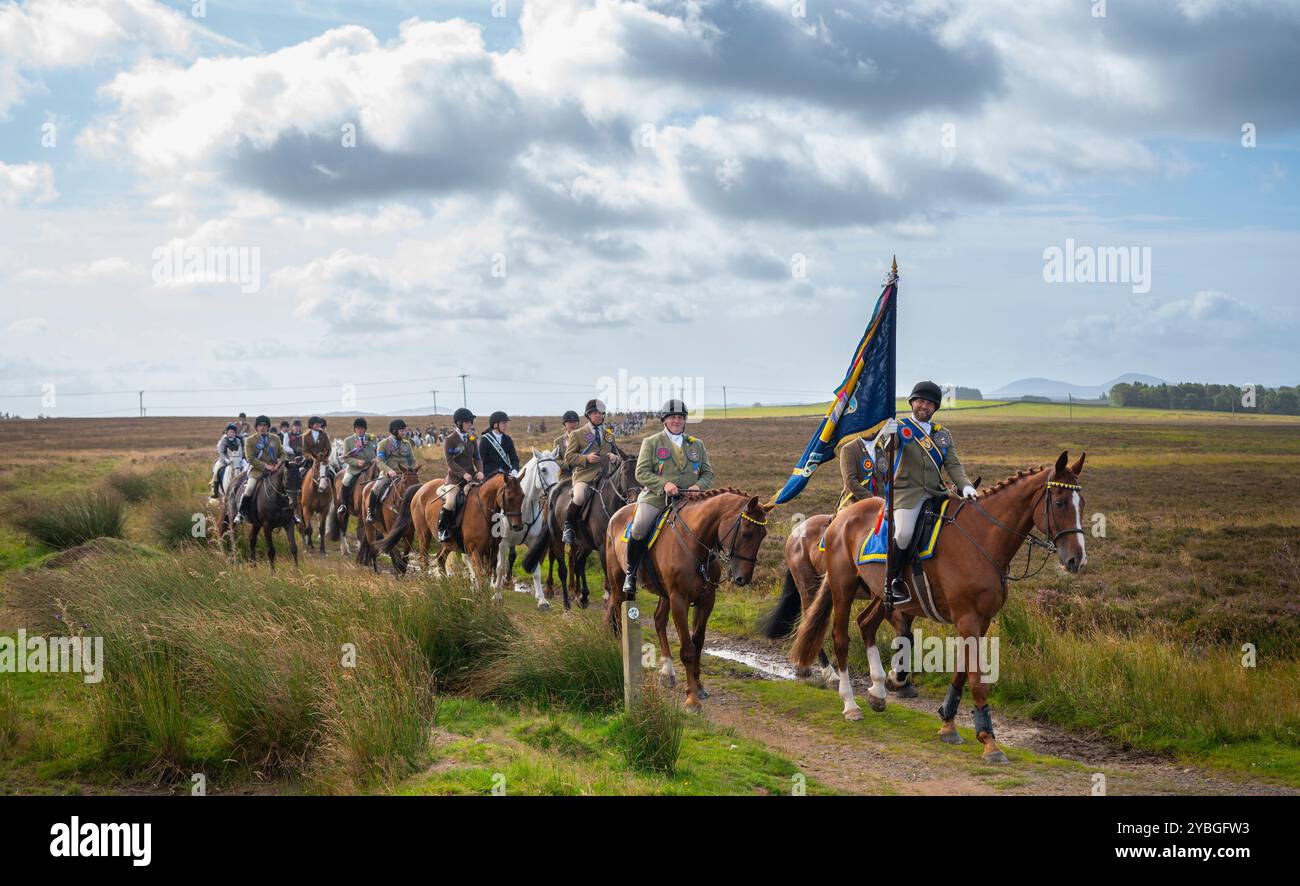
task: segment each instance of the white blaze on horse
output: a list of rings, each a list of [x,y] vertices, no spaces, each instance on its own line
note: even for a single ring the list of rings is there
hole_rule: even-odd
[[[533,457],[521,469],[520,482],[524,492],[521,529],[512,529],[505,514],[498,512],[495,516],[494,534],[500,538],[495,571],[491,583],[494,589],[500,590],[509,586],[514,550],[517,545],[530,546],[546,532],[543,503],[545,498],[559,482],[560,467],[554,449],[541,451],[533,449]],[[541,578],[540,564],[532,569],[533,589],[539,610],[549,610]]]

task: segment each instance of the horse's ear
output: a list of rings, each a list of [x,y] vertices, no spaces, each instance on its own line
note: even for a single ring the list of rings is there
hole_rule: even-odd
[[[759,507],[765,514],[770,512],[775,509],[778,505],[775,501],[771,501],[759,504]]]
[[[534,447],[530,447],[532,454],[534,459],[540,459],[541,456],[538,450]]]
[[[1079,458],[1070,468],[1071,473],[1077,477],[1082,472],[1086,455],[1086,452],[1081,454]]]
[[[1061,453],[1056,462],[1055,467],[1055,474],[1061,474],[1066,469],[1068,458],[1068,450],[1066,450]]]

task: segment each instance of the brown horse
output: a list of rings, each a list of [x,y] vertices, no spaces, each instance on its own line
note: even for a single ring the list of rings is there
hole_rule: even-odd
[[[654,618],[663,660],[661,674],[666,686],[676,685],[667,633],[668,617],[671,611],[679,640],[680,656],[687,679],[687,710],[701,711],[700,698],[707,697],[700,682],[700,659],[703,653],[707,622],[714,604],[724,562],[731,580],[740,587],[751,581],[759,549],[767,531],[767,515],[773,505],[760,505],[757,498],[737,489],[723,488],[702,492],[686,492],[674,503],[655,544],[644,554],[639,571],[640,585],[659,596]],[[626,545],[621,538],[636,509],[634,503],[620,508],[610,521],[606,533],[606,581],[610,591],[606,611],[607,623],[618,632],[626,567]],[[696,607],[693,624],[687,622],[691,606]]]
[[[471,484],[462,491],[460,534],[464,544],[453,534],[439,549],[436,559],[437,569],[446,575],[446,561],[452,553],[462,553],[473,584],[479,585],[479,571],[490,577],[497,544],[504,533],[497,520],[504,517],[512,531],[523,530],[522,512],[524,493],[518,478],[499,472],[481,483]],[[424,567],[428,568],[428,550],[444,501],[441,491],[444,480],[435,480],[405,492],[388,533],[378,544],[378,550],[389,553],[398,571],[405,571],[406,560],[393,549],[399,539],[413,537]],[[499,602],[502,597],[499,588],[492,598]]]
[[[359,521],[357,535],[359,546],[355,561],[360,565],[370,565],[373,571],[378,572],[379,541],[387,536],[399,519],[402,501],[408,490],[420,487],[418,464],[415,468],[402,470],[391,482],[372,520],[367,520],[364,503],[358,515]],[[405,570],[404,558],[400,555],[394,556],[391,547],[383,552],[390,554],[395,574],[402,574]],[[367,502],[377,480],[366,483],[361,492],[362,503]],[[409,533],[405,538],[409,546]]]
[[[299,565],[295,519],[296,503],[300,492],[301,474],[301,460],[294,460],[265,471],[263,477],[255,493],[251,508],[249,547],[250,560],[255,565],[257,558],[257,539],[260,532],[265,534],[270,569],[275,570],[275,551],[273,533],[274,528],[284,528],[295,567]],[[251,482],[251,478],[246,474],[230,485],[223,503],[218,529],[219,539],[230,538],[232,557],[237,553],[234,518],[237,514],[245,482]]]
[[[319,516],[319,554],[326,554],[325,541],[328,524],[336,502],[334,489],[330,482],[325,463],[315,459],[303,481],[299,499],[299,513],[302,519],[301,531],[308,551],[312,548],[312,520]]]
[[[362,493],[364,488],[374,477],[377,468],[372,464],[359,474],[356,480],[352,485],[349,494],[345,496],[343,483],[347,472],[341,471],[334,477],[334,500],[345,507],[340,517],[337,507],[328,524],[329,537],[331,541],[339,541],[344,556],[352,555],[346,536],[351,517],[355,514],[359,519],[364,516],[365,500]]]
[[[759,617],[758,627],[761,634],[772,640],[787,638],[797,625],[801,612],[808,610],[815,598],[825,572],[825,553],[821,546],[821,539],[832,519],[830,514],[813,515],[797,525],[787,538],[784,548],[785,569],[781,596],[773,608]],[[887,688],[903,697],[914,698],[918,694],[905,669],[900,669],[897,675],[892,670],[886,678]],[[829,688],[838,688],[839,675],[822,648],[818,648],[818,662],[821,668],[821,678]],[[911,643],[913,615],[904,614],[900,608],[894,611],[891,621],[897,636],[904,637]],[[796,666],[796,677],[805,678],[811,677],[811,668]]]
[[[947,743],[962,744],[954,722],[965,684],[970,680],[976,731],[986,762],[1007,762],[996,742],[987,700],[989,686],[981,680],[980,642],[1008,596],[1009,564],[1025,542],[1056,554],[1062,566],[1073,574],[1086,565],[1085,536],[1082,526],[1083,500],[1078,478],[1084,466],[1084,455],[1068,466],[1068,452],[1062,452],[1053,467],[1024,470],[984,491],[975,502],[951,501],[951,514],[941,526],[936,555],[923,563],[924,574],[933,591],[937,614],[955,626],[960,641],[955,672],[939,714],[943,723],[938,736]],[[807,667],[821,648],[833,607],[833,639],[846,720],[862,719],[847,672],[849,614],[854,599],[865,590],[872,601],[856,616],[867,650],[872,683],[867,696],[873,711],[885,710],[886,678],[875,643],[876,631],[884,616],[885,569],[882,563],[857,564],[857,553],[883,508],[884,500],[870,497],[841,510],[826,532],[826,574],[815,600],[806,611],[790,655],[797,666]],[[894,608],[913,616],[922,613],[915,588],[909,603]],[[1043,534],[1043,539],[1031,534],[1034,528]]]
[[[586,574],[586,565],[591,552],[596,552],[600,560],[602,571],[607,571],[606,529],[613,514],[626,504],[634,502],[641,489],[635,478],[635,457],[622,457],[611,471],[603,471],[593,483],[585,518],[576,527],[574,543],[566,550],[562,540],[565,514],[572,499],[572,479],[562,480],[549,497],[545,514],[546,530],[530,547],[523,562],[524,571],[531,572],[538,567],[543,556],[549,554],[558,565],[565,610],[571,610],[571,598],[576,599],[580,609],[589,606],[589,591]],[[604,598],[609,599],[612,588],[607,584]]]

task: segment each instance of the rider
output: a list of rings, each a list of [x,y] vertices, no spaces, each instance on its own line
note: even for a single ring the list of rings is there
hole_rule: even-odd
[[[489,478],[498,473],[505,473],[518,477],[520,462],[512,439],[507,432],[510,417],[503,411],[494,411],[489,418],[489,430],[479,439],[478,450],[484,478]]]
[[[644,439],[637,460],[635,476],[643,488],[638,497],[627,548],[628,566],[624,586],[625,594],[634,595],[639,566],[648,544],[648,534],[671,499],[686,491],[710,489],[715,476],[702,440],[683,433],[688,412],[685,402],[678,399],[669,399],[658,412],[664,429]]]
[[[565,545],[574,543],[576,522],[593,484],[605,472],[601,462],[617,463],[621,457],[612,432],[603,425],[607,411],[604,403],[598,399],[592,399],[586,404],[585,413],[587,424],[569,433],[565,441],[563,462],[571,471],[573,483],[572,497],[565,514],[562,540]]]
[[[873,480],[875,464],[873,449],[874,441],[860,436],[841,445],[837,458],[843,483],[843,489],[836,512],[852,503],[875,495]]]
[[[244,522],[247,512],[248,504],[252,499],[254,491],[266,472],[277,468],[286,462],[287,456],[281,436],[270,432],[271,422],[267,416],[261,415],[256,418],[254,423],[255,431],[245,442],[244,456],[249,464],[249,474],[244,486],[237,513],[233,522],[238,523]],[[295,523],[300,521],[295,513]]]
[[[559,462],[561,479],[569,476],[571,472],[564,460],[565,450],[568,434],[572,433],[578,426],[580,419],[575,410],[567,410],[562,417],[562,422],[564,430],[553,442],[556,460]]]
[[[439,541],[446,541],[450,534],[455,512],[460,503],[464,486],[471,482],[484,480],[483,464],[479,455],[476,436],[473,430],[475,418],[474,413],[462,406],[453,415],[454,430],[445,437],[444,452],[448,467],[448,473],[442,489],[443,505],[439,515],[437,533]]]
[[[238,426],[238,436],[242,439],[250,435],[251,429],[245,412],[239,413],[237,421],[235,422]]]
[[[331,442],[329,436],[326,432],[327,421],[319,416],[312,416],[308,421],[309,430],[301,439],[302,454],[312,458],[314,463],[320,465],[318,476],[325,477],[331,452]]]
[[[893,496],[893,531],[898,556],[891,558],[887,584],[889,600],[896,604],[907,603],[911,594],[900,577],[902,566],[907,557],[921,508],[928,497],[947,495],[939,468],[929,453],[937,452],[941,466],[965,499],[975,499],[978,495],[959,460],[950,431],[930,418],[940,407],[942,396],[939,386],[930,380],[916,383],[909,397],[912,415],[901,423],[893,418],[886,420],[873,442],[875,469],[883,478],[887,459],[887,446],[891,436],[897,434]]]
[[[377,452],[377,442],[375,436],[367,433],[368,423],[364,417],[357,417],[353,425],[354,433],[344,441],[342,458],[346,467],[342,487],[341,501],[336,512],[341,519],[346,513],[352,502],[352,488],[360,475],[370,468],[375,460]]]
[[[401,470],[413,470],[417,467],[413,448],[408,440],[404,439],[407,426],[403,419],[395,419],[390,422],[389,429],[390,434],[378,447],[376,453],[380,474],[372,489],[367,505],[366,522],[374,522],[377,505],[383,498],[392,481],[396,478]]]
[[[244,442],[238,435],[238,425],[232,422],[227,425],[223,435],[216,444],[217,457],[213,467],[212,478],[212,498],[216,499],[219,495],[219,482],[222,470],[232,464],[238,467],[243,457]]]

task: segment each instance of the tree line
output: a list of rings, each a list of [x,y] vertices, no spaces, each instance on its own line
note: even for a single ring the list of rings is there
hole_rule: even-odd
[[[1184,382],[1177,384],[1146,385],[1140,382],[1115,384],[1109,391],[1109,400],[1114,405],[1124,407],[1221,411],[1247,411],[1271,414],[1300,415],[1300,386],[1284,386],[1269,388],[1262,385],[1246,386]]]

